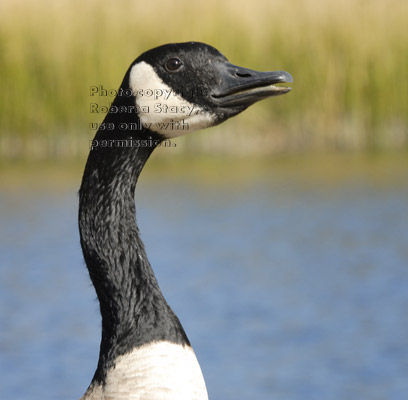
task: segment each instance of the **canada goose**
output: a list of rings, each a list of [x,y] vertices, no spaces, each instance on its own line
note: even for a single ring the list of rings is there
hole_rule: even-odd
[[[98,365],[91,383],[82,400],[106,399],[173,400],[195,400],[208,399],[205,383],[198,362],[180,322],[163,297],[145,252],[136,223],[134,196],[138,176],[153,150],[164,140],[216,125],[241,112],[258,100],[288,92],[290,88],[274,84],[292,82],[292,77],[286,72],[260,72],[232,65],[217,49],[203,43],[189,42],[160,46],[144,53],[131,64],[112,104],[92,143],[79,194],[79,224],[81,244],[85,261],[99,301],[102,320],[102,335]]]

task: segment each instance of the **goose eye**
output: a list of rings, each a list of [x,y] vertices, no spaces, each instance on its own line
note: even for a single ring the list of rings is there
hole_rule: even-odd
[[[172,72],[177,70],[184,64],[177,58],[170,58],[166,63],[166,68],[167,70]]]

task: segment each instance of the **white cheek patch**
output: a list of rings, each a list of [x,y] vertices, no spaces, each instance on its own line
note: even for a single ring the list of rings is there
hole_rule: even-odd
[[[134,65],[130,72],[129,84],[135,99],[139,117],[144,127],[164,135],[168,138],[180,136],[194,131],[215,125],[215,116],[197,105],[189,102],[176,93],[167,85],[163,82],[154,70],[152,66],[143,61]]]
[[[119,357],[115,362],[115,367],[108,372],[105,386],[91,386],[81,400],[99,400],[104,399],[137,400],[208,400],[207,391],[200,367],[192,349],[168,342],[156,342],[135,349],[131,352]]]

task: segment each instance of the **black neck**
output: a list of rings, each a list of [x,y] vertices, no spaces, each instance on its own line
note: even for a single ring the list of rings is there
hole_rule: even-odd
[[[167,304],[161,292],[145,252],[136,223],[136,213],[134,201],[135,188],[140,172],[154,149],[154,141],[160,142],[161,138],[149,131],[120,131],[116,128],[112,131],[100,131],[95,135],[96,144],[90,152],[79,194],[79,224],[81,244],[86,264],[100,303],[102,319],[102,336],[99,361],[94,380],[103,382],[107,371],[113,364],[116,357],[124,354],[133,348],[150,342],[164,340],[182,344],[190,344],[177,318]],[[132,140],[132,145],[124,145],[100,146],[102,140]],[[145,147],[135,147],[136,140],[144,140],[152,138],[153,145]],[[108,114],[104,121],[118,124],[121,120],[115,115]],[[133,123],[138,116],[133,114]]]

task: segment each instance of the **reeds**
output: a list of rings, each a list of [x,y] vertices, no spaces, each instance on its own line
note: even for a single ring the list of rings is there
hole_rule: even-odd
[[[344,0],[340,2],[317,0],[261,1],[221,0],[164,2],[124,0],[120,2],[68,0],[51,1],[3,0],[0,9],[0,157],[70,157],[86,154],[93,133],[88,123],[102,121],[103,114],[90,114],[90,86],[101,85],[108,89],[117,89],[129,64],[143,51],[162,43],[194,40],[206,42],[222,51],[233,63],[261,70],[285,69],[294,75],[293,93],[263,102],[241,116],[223,125],[219,134],[205,132],[197,134],[193,141],[189,138],[177,141],[177,151],[198,151],[250,153],[336,149],[367,150],[408,147],[408,36],[406,32],[408,17],[408,4],[401,0]],[[99,105],[107,105],[113,99],[109,96],[96,98]]]

